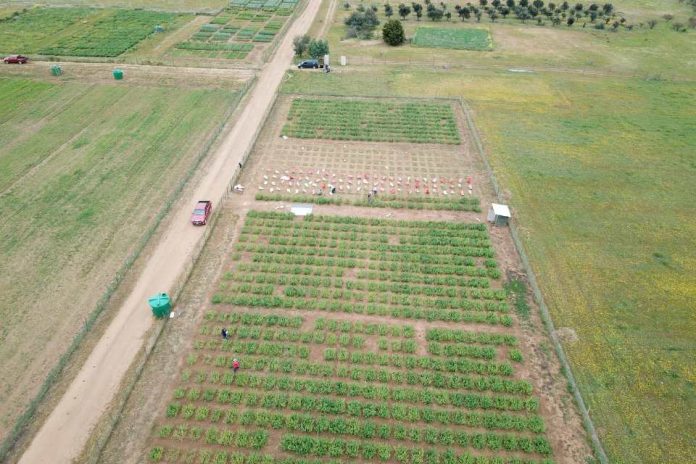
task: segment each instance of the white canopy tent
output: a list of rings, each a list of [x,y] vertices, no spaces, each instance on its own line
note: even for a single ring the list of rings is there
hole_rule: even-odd
[[[501,226],[507,225],[511,216],[510,210],[507,205],[492,203],[488,213],[488,221],[496,225]]]

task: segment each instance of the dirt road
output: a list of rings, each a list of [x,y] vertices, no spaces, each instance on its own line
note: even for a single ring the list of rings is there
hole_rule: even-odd
[[[321,0],[309,0],[307,7],[290,28],[272,59],[263,69],[248,101],[237,122],[206,166],[206,171],[189,202],[183,202],[184,206],[173,212],[173,226],[165,232],[129,296],[119,310],[117,315],[54,410],[48,418],[20,460],[20,464],[67,463],[79,455],[94,426],[112,399],[124,374],[141,348],[144,336],[153,323],[146,302],[148,296],[172,288],[203,234],[202,228],[194,228],[189,222],[190,208],[196,198],[212,199],[218,205],[224,194],[231,177],[245,153],[253,145],[257,132],[266,112],[272,105],[276,91],[292,60],[292,38],[307,31],[318,10]]]

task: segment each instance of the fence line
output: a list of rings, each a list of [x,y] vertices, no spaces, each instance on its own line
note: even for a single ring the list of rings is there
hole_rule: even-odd
[[[583,424],[590,437],[596,456],[602,464],[608,464],[609,461],[589,413],[588,409],[576,382],[564,350],[558,338],[552,318],[543,298],[543,296],[519,235],[515,222],[511,221],[509,226],[514,244],[519,254],[528,279],[534,298],[540,309],[540,314],[545,327],[548,332],[562,367],[562,371],[572,388],[574,398],[582,417]],[[497,199],[503,201],[502,192],[485,153],[479,134],[472,117],[470,107],[464,99],[460,97],[459,102],[464,112],[467,125],[494,188]]]

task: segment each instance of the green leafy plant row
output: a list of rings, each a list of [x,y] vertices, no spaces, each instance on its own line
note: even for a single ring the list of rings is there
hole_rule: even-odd
[[[457,329],[437,328],[430,328],[426,330],[426,341],[448,342],[473,343],[498,345],[517,346],[518,341],[515,336],[507,334],[499,334],[480,332],[471,332]]]
[[[369,200],[362,198],[350,198],[338,196],[326,196],[289,194],[267,193],[260,192],[256,194],[255,199],[259,201],[275,201],[309,203],[324,205],[349,205],[365,207],[387,208],[400,209],[465,211],[470,212],[481,212],[478,199],[474,201],[466,201],[452,199],[448,201],[420,201],[415,199],[418,197],[378,197]]]
[[[164,447],[158,446],[151,449],[149,456],[152,461],[157,462],[165,458],[170,462],[177,462],[181,459],[185,462],[194,462],[202,464],[344,464],[348,462],[338,459],[321,459],[286,457],[275,458],[269,455],[263,455],[254,453],[244,454],[243,453],[204,449],[198,450],[185,450],[170,446]],[[399,463],[408,464],[553,464],[552,460],[547,458],[540,460],[527,458],[490,456],[481,455],[475,456],[468,453],[457,455],[451,450],[440,452],[428,452],[416,449],[412,451],[403,447],[395,447],[395,457]]]
[[[513,322],[511,316],[457,310],[435,309],[417,309],[370,304],[366,305],[362,304],[343,303],[339,301],[271,296],[260,296],[240,295],[224,296],[219,293],[213,296],[212,303],[217,304],[222,303],[245,307],[281,308],[307,310],[318,310],[332,312],[342,312],[358,314],[378,315],[409,319],[419,319],[431,321],[465,322],[495,325],[512,326]]]
[[[389,461],[394,453],[406,453],[405,459],[407,463],[409,450],[395,449],[388,445],[380,443],[376,444],[364,441],[316,438],[310,436],[286,434],[281,439],[281,448],[285,451],[301,455],[328,456],[336,458],[345,456],[352,459],[360,458],[366,460],[374,460]],[[519,451],[531,453],[550,454],[550,445],[542,436],[532,439],[524,437],[504,436],[489,433],[487,434],[458,435],[463,439],[459,446],[471,446],[477,449],[488,449],[496,451],[503,449],[511,451]],[[425,455],[424,450],[410,450],[412,452],[422,451]],[[398,455],[395,460],[400,461]],[[429,451],[437,453],[434,449]]]

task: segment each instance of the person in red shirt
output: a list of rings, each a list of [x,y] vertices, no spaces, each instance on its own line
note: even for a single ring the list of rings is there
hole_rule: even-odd
[[[236,373],[240,367],[240,365],[239,361],[235,358],[234,360],[233,358],[232,368],[234,373],[236,374]]]

